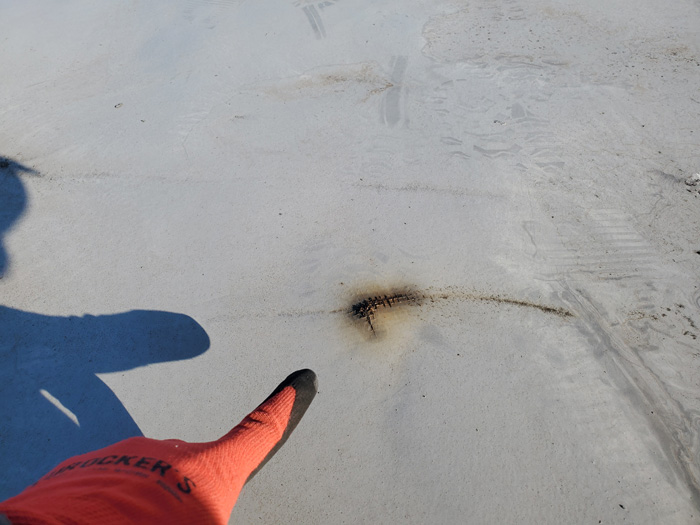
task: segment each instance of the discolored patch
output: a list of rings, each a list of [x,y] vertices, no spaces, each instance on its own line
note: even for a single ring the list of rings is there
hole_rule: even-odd
[[[418,304],[418,300],[423,297],[409,291],[397,292],[375,296],[366,297],[353,304],[350,310],[352,317],[362,322],[366,321],[371,331],[375,334],[375,329],[372,320],[378,311],[387,308],[397,308],[412,304]]]
[[[404,321],[417,318],[415,314],[411,314],[412,307],[427,308],[436,307],[438,303],[458,301],[481,302],[538,310],[543,313],[565,318],[573,318],[574,314],[565,308],[538,303],[497,294],[482,293],[451,286],[446,288],[438,289],[430,287],[422,291],[415,287],[407,286],[386,289],[376,286],[366,286],[357,290],[350,298],[347,309],[336,310],[333,312],[344,312],[353,325],[374,338],[385,334],[390,323],[395,329]]]

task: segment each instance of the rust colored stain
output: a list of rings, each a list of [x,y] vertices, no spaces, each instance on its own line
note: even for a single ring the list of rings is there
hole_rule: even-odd
[[[361,321],[366,320],[371,331],[375,332],[372,320],[378,311],[384,308],[393,308],[410,304],[417,304],[420,297],[410,292],[395,292],[393,293],[367,297],[353,304],[350,310],[351,315],[355,318]]]

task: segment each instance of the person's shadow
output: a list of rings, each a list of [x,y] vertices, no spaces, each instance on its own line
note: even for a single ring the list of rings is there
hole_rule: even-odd
[[[114,393],[94,374],[123,371],[153,363],[193,358],[209,349],[209,339],[203,328],[189,316],[170,312],[137,310],[111,315],[58,317],[23,311],[0,305],[0,501],[15,495],[65,458],[106,446],[124,438],[142,435],[137,425]],[[22,214],[26,206],[27,197],[21,177],[35,175],[34,171],[0,155],[0,292],[9,263],[2,236]]]

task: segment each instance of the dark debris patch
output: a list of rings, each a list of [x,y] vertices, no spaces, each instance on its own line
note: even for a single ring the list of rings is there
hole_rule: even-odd
[[[366,321],[371,331],[375,334],[375,329],[372,321],[379,310],[394,308],[403,305],[416,304],[420,297],[410,292],[399,292],[368,297],[357,302],[351,306],[350,313],[352,317],[362,322]]]
[[[369,286],[349,301],[350,306],[345,309],[334,310],[333,313],[345,312],[355,325],[369,327],[369,332],[375,336],[382,335],[381,323],[377,323],[377,318],[392,313],[391,318],[397,319],[394,313],[398,314],[406,306],[419,306],[434,307],[438,303],[456,301],[474,301],[492,303],[499,305],[503,305],[536,309],[546,314],[553,315],[563,318],[572,318],[576,316],[565,308],[547,305],[500,295],[483,294],[472,290],[465,290],[458,287],[450,287],[439,289],[428,288],[422,291],[412,286],[395,288],[381,288]]]

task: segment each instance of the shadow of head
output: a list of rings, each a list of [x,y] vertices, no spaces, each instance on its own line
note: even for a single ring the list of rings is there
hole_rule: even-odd
[[[116,395],[96,374],[120,372],[157,363],[186,360],[201,355],[209,348],[210,340],[204,329],[190,316],[173,312],[136,310],[108,315],[54,316],[24,311],[0,305],[0,442],[5,453],[0,455],[0,500],[13,495],[65,458],[109,445],[122,439],[142,434],[138,426]],[[9,266],[8,257],[3,245],[3,238],[25,211],[28,199],[21,176],[38,172],[0,155],[0,279]]]
[[[4,273],[8,264],[8,258],[2,242],[3,235],[22,214],[26,207],[27,197],[25,189],[20,177],[21,173],[32,174],[38,174],[35,170],[22,165],[6,157],[0,156],[0,278]]]

